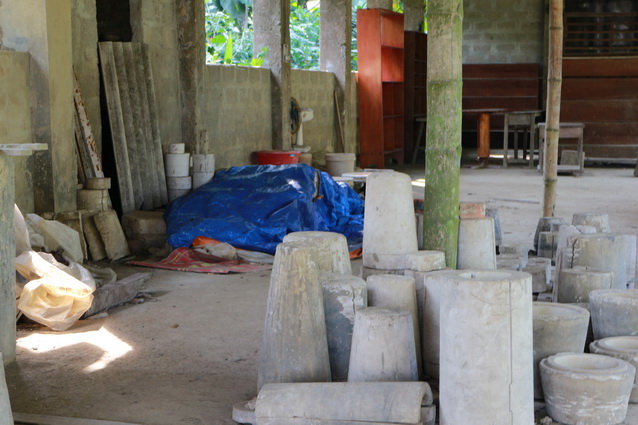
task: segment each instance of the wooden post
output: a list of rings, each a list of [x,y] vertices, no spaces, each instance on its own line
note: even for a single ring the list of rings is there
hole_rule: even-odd
[[[554,216],[556,199],[557,172],[558,158],[558,146],[560,126],[560,112],[562,77],[563,23],[563,0],[550,0],[550,7],[548,83],[548,92],[546,108],[547,113],[545,157],[544,164],[544,183],[543,216],[548,217]]]
[[[489,160],[490,154],[490,113],[479,113],[477,118],[478,140],[478,158],[481,160]]]
[[[428,27],[427,112],[427,136],[425,181],[426,179],[425,198],[427,207],[424,211],[424,249],[445,251],[447,267],[456,268],[459,216],[459,190],[462,125],[462,36],[463,0],[431,0],[428,4]]]

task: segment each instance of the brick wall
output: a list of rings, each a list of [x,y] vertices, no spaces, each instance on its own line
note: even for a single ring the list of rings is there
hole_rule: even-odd
[[[544,20],[544,0],[485,0],[481,1],[464,1],[463,43],[463,63],[474,64],[507,63],[542,63]]]

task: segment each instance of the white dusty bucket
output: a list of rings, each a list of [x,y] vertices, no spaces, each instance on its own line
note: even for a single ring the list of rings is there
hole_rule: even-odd
[[[328,153],[325,155],[326,167],[326,171],[332,176],[340,176],[345,173],[350,173],[354,172],[354,167],[356,159],[356,155],[352,153]]]
[[[193,185],[193,189],[196,189],[211,181],[214,177],[214,173],[212,172],[205,172],[201,173],[193,173],[192,178]]]
[[[185,153],[185,144],[183,143],[177,143],[173,144],[169,144],[168,152],[172,154],[181,154]]]
[[[213,154],[192,154],[193,162],[193,173],[214,173],[215,169],[215,159]]]

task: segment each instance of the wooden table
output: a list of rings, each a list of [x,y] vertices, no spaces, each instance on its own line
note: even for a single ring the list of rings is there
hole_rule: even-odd
[[[515,132],[514,143],[514,159],[518,159],[518,130],[521,129],[528,132],[530,137],[529,152],[529,167],[533,169],[534,163],[534,157],[536,138],[536,121],[543,111],[539,110],[532,110],[528,111],[518,111],[506,112],[504,115],[503,145],[504,149],[503,163],[503,167],[507,167],[509,162],[508,153],[509,130],[513,128]],[[523,145],[523,157],[525,157],[525,145]]]
[[[559,125],[559,139],[577,139],[577,155],[578,165],[558,165],[557,170],[560,173],[572,173],[580,175],[584,170],[583,146],[584,142],[584,124],[575,122],[561,122]],[[544,163],[544,154],[546,134],[545,128],[547,123],[538,123],[539,137],[539,171],[543,173]]]
[[[478,154],[478,159],[483,167],[487,166],[490,155],[490,119],[491,115],[503,113],[507,110],[506,109],[500,108],[483,108],[479,109],[464,109],[461,111],[465,114],[477,115],[477,132]]]

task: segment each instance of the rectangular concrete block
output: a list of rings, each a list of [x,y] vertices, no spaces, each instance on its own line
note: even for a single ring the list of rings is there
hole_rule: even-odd
[[[128,240],[139,239],[143,236],[154,235],[166,235],[166,225],[163,216],[163,212],[159,211],[136,211],[122,215],[122,227]]]
[[[97,289],[94,293],[94,298],[91,306],[88,311],[84,314],[85,318],[125,303],[135,298],[144,283],[151,277],[151,273],[137,273],[115,282],[107,284]]]
[[[97,228],[93,216],[96,214],[88,214],[83,216],[82,220],[85,239],[88,247],[88,251],[92,260],[97,261],[105,259],[107,255],[105,249],[103,241]]]
[[[105,212],[100,212],[93,217],[96,227],[99,232],[103,242],[107,256],[111,260],[116,260],[131,254],[116,212],[112,210]]]

